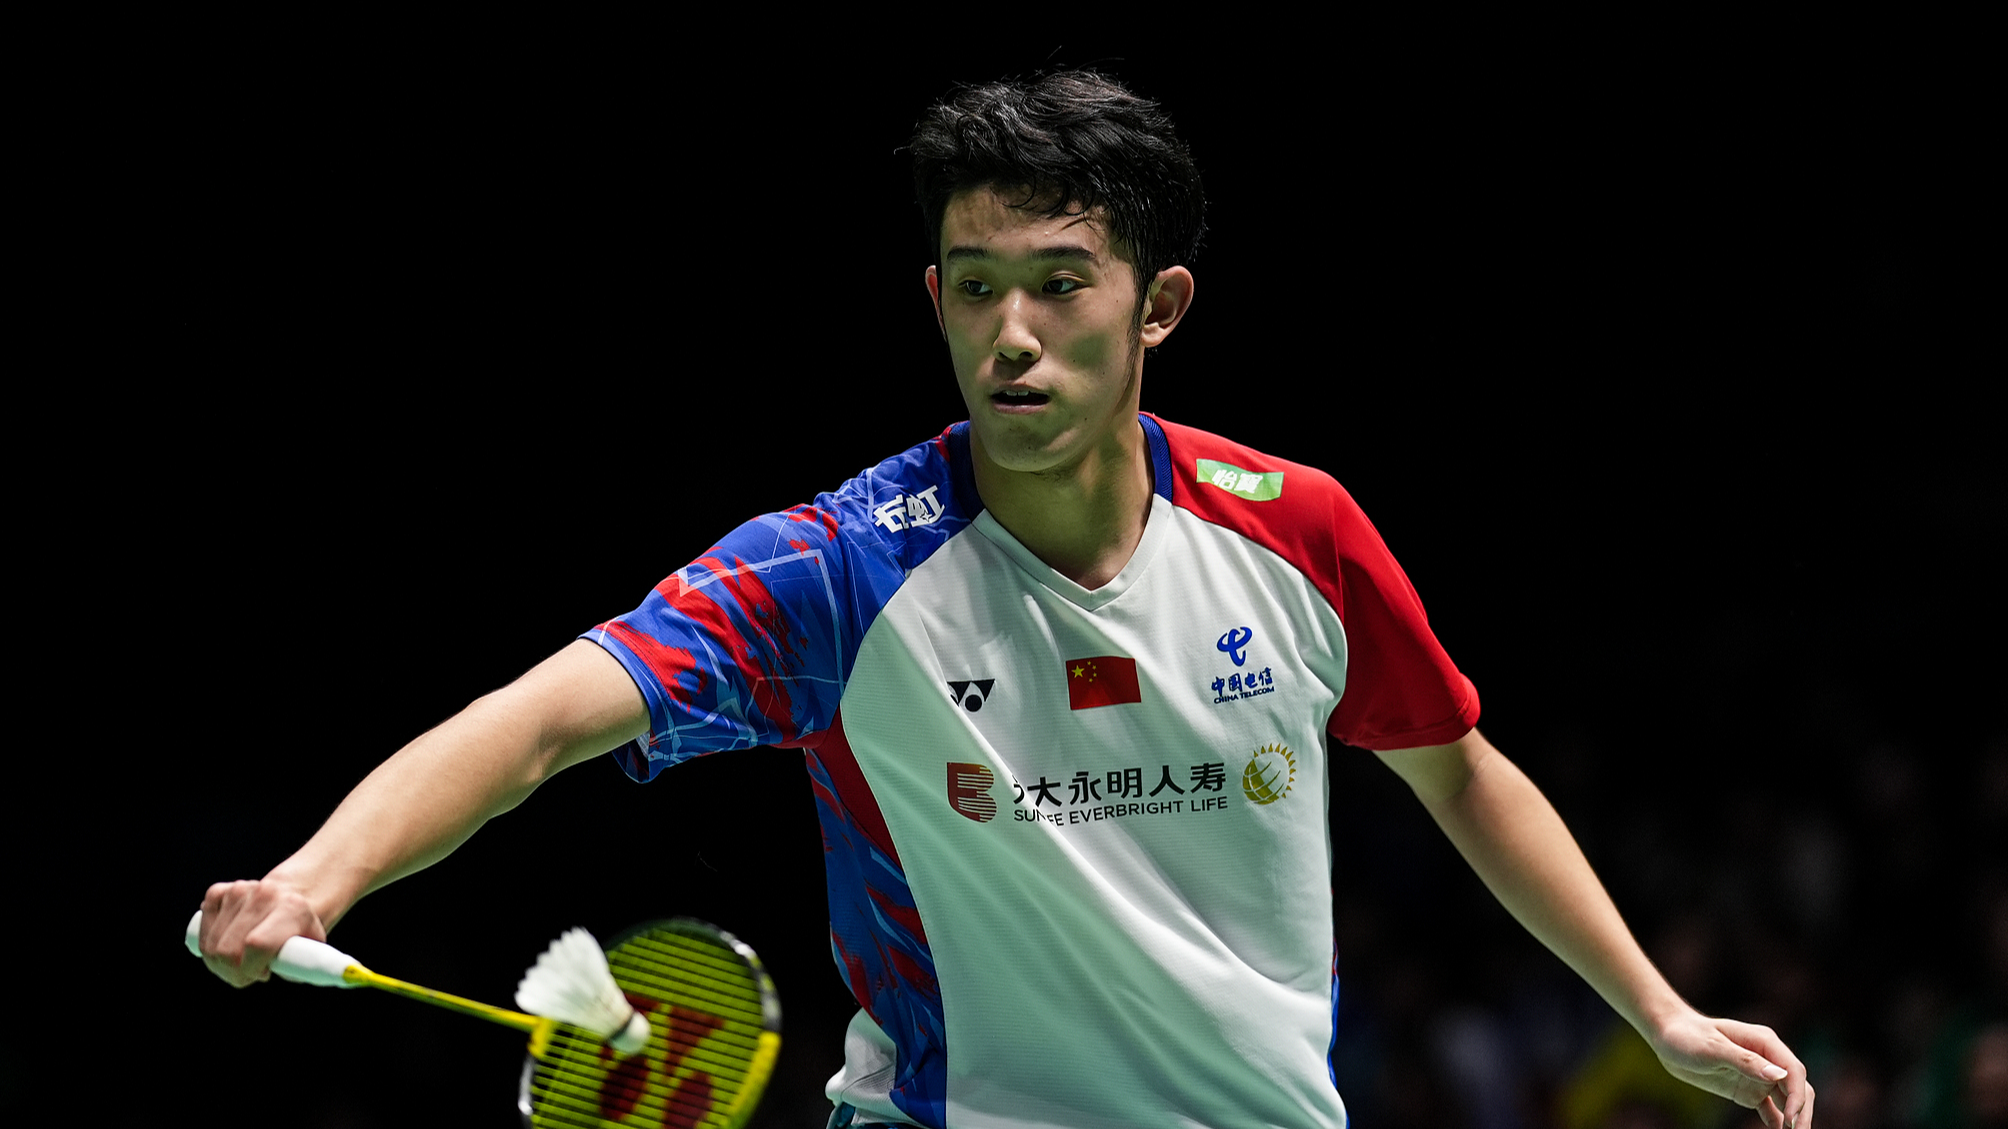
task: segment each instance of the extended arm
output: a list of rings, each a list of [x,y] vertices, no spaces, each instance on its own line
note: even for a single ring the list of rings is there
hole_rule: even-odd
[[[1406,781],[1462,855],[1509,912],[1580,975],[1649,1042],[1669,1071],[1684,1081],[1757,1110],[1768,1126],[1810,1129],[1813,1097],[1803,1066],[1769,1028],[1703,1016],[1679,997],[1642,952],[1553,806],[1515,765],[1474,730],[1454,744],[1376,754]]]
[[[266,978],[269,961],[286,939],[300,934],[324,941],[327,930],[364,894],[444,858],[490,818],[512,809],[555,772],[602,753],[646,731],[646,705],[624,667],[597,645],[580,640],[549,658],[509,686],[478,699],[453,718],[405,746],[358,785],[308,843],[260,880],[212,885],[203,902],[202,948],[211,971],[238,987]]]

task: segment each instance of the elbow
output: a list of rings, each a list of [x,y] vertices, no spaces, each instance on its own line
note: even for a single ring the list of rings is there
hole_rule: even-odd
[[[1442,745],[1377,753],[1408,785],[1422,803],[1433,811],[1457,803],[1502,755],[1474,729],[1457,741]]]

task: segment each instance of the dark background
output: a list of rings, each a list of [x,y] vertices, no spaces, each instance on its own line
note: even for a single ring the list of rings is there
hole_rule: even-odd
[[[281,29],[226,51],[195,26],[122,39],[118,64],[84,67],[39,177],[59,215],[54,296],[82,324],[52,375],[94,429],[53,467],[30,515],[77,553],[54,562],[71,668],[94,673],[62,741],[95,791],[71,818],[117,848],[110,890],[81,882],[87,947],[117,941],[136,1044],[116,1082],[215,1113],[217,1125],[512,1125],[518,1035],[386,996],[275,985],[233,994],[181,952],[175,935],[210,881],[262,875],[392,749],[615,613],[746,516],[800,502],[963,415],[920,281],[928,259],[898,152],[921,106],[953,82],[1096,61],[1168,105],[1199,160],[1213,204],[1193,315],[1148,365],[1145,408],[1332,471],[1375,519],[1485,703],[1484,729],[1552,795],[1654,954],[1700,1007],[1774,1022],[1814,1064],[1826,1124],[1925,1124],[1919,1093],[2003,996],[2007,922],[2008,748],[1998,716],[2004,473],[1979,336],[1973,80],[1934,48],[1869,37],[1845,50],[1789,37],[1698,53],[1619,33],[1595,52],[1475,27],[1240,51],[1038,39],[911,58],[831,37],[788,50],[638,28]],[[799,756],[762,750],[686,765],[642,788],[602,761],[567,772],[440,867],[368,898],[333,938],[378,971],[498,1003],[556,932],[686,913],[719,921],[763,952],[787,1005],[787,1047],[761,1125],[811,1125],[850,1006],[827,957],[818,834]],[[1487,899],[1394,779],[1362,752],[1335,749],[1343,1088],[1361,1125],[1549,1125],[1608,1021]],[[20,1078],[75,1057],[30,1050]],[[1844,1120],[1842,1090],[1883,1120]]]

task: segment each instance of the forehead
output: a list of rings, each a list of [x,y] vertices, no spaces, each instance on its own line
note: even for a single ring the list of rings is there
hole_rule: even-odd
[[[1075,247],[1100,261],[1113,262],[1120,257],[1110,242],[1104,215],[1099,208],[1086,213],[1047,215],[1052,209],[1049,201],[1027,200],[1027,193],[983,188],[959,193],[950,199],[942,215],[941,248],[944,266],[955,260],[976,257],[1002,258],[1053,257],[1053,252]]]

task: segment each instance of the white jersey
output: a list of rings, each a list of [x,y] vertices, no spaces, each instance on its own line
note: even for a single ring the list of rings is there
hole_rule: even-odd
[[[829,1094],[873,1119],[945,1129],[1155,1129],[1254,1125],[1338,1129],[1346,1120],[1328,1060],[1335,1029],[1327,736],[1382,749],[1454,741],[1477,720],[1476,694],[1434,641],[1413,591],[1364,517],[1330,477],[1144,415],[1156,490],[1140,545],[1118,577],[1090,592],[1047,567],[980,507],[962,426],[872,470],[810,505],[749,523],[700,560],[665,581],[639,610],[590,633],[625,663],[650,703],[651,736],[621,755],[635,777],[713,749],[777,742],[805,747],[826,838],[834,952],[861,1007]]]

